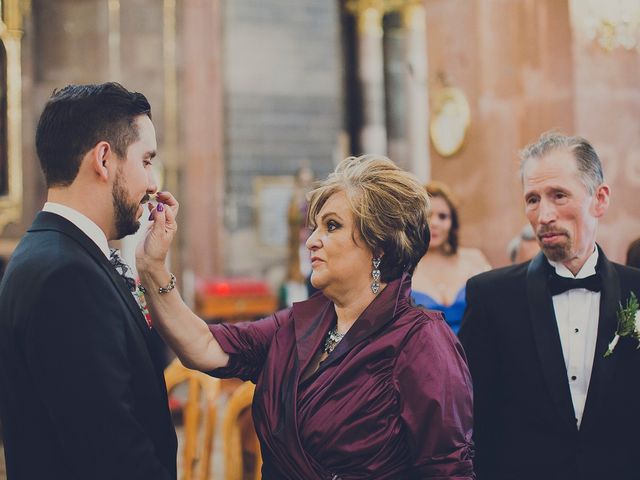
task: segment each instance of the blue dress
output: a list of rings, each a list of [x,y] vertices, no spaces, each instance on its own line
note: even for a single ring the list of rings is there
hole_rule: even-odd
[[[458,292],[452,304],[446,306],[439,303],[429,295],[423,292],[412,290],[411,296],[415,303],[431,310],[437,310],[443,312],[446,321],[456,335],[460,327],[465,308],[466,308],[466,288],[464,285]]]

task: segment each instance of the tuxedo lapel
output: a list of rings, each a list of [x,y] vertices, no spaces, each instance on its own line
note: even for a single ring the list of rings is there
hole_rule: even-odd
[[[619,356],[614,354],[606,358],[604,356],[609,343],[614,337],[617,327],[617,319],[616,312],[620,303],[621,291],[619,277],[615,269],[605,256],[599,246],[597,271],[602,278],[602,286],[599,312],[598,329],[594,360],[581,428],[581,432],[587,431],[594,426],[594,422],[598,417],[597,413],[600,405],[609,389],[609,382],[613,379],[616,366]]]
[[[137,303],[128,289],[124,281],[115,270],[99,247],[85,234],[76,226],[71,222],[56,214],[45,212],[40,212],[37,216],[29,230],[31,232],[44,231],[51,230],[59,232],[71,238],[79,244],[92,258],[98,265],[109,277],[127,306],[136,324],[139,328],[147,342],[149,335],[149,328],[143,315]]]
[[[548,290],[547,279],[549,272],[548,263],[543,253],[539,253],[530,263],[527,272],[527,293],[530,317],[537,351],[544,378],[554,403],[563,417],[576,428],[575,418],[564,358],[551,295]]]

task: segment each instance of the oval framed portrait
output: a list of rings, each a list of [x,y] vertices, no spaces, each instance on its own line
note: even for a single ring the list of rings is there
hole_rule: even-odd
[[[448,87],[437,92],[434,103],[434,107],[430,122],[430,135],[432,143],[436,151],[441,155],[445,157],[449,157],[455,154],[462,148],[470,122],[470,110],[469,105],[464,94],[460,89],[453,87]]]

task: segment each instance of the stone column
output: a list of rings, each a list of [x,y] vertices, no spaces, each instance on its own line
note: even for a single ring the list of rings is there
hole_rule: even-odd
[[[401,9],[403,27],[405,31],[406,93],[406,116],[408,155],[408,167],[421,181],[426,182],[431,178],[431,168],[428,144],[428,118],[429,112],[428,93],[426,17],[425,8],[422,1],[412,1]]]
[[[356,16],[357,23],[358,61],[358,78],[361,90],[362,102],[362,123],[360,133],[360,145],[362,153],[387,154],[387,138],[385,120],[384,83],[382,30],[382,19],[384,12],[384,2],[380,0],[355,0],[347,4],[347,9]]]
[[[218,0],[182,0],[181,86],[181,91],[190,93],[184,95],[180,106],[179,129],[184,135],[180,148],[182,198],[181,217],[184,232],[181,250],[185,271],[189,271],[196,279],[224,274],[224,231],[225,161],[223,149],[224,141],[222,35],[222,2]]]

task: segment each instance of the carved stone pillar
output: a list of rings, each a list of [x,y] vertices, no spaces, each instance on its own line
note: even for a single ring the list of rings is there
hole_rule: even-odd
[[[358,61],[358,78],[362,99],[362,123],[360,131],[360,145],[363,153],[387,154],[387,138],[385,120],[385,102],[382,34],[382,19],[384,12],[384,2],[380,0],[355,0],[347,3],[347,9],[356,16],[357,23]]]
[[[408,155],[408,167],[420,180],[425,182],[429,180],[431,175],[431,169],[428,144],[428,123],[429,107],[428,103],[426,15],[423,1],[413,1],[402,8],[402,21],[405,32],[406,45],[405,49],[406,75],[406,116]]]
[[[180,110],[180,128],[184,134],[179,157],[182,163],[182,199],[181,216],[184,230],[182,252],[185,270],[189,270],[197,278],[223,275],[225,253],[223,212],[225,188],[225,159],[223,149],[224,141],[222,47],[222,2],[218,0],[182,0],[182,10],[181,90],[188,92],[198,92],[184,96]]]

